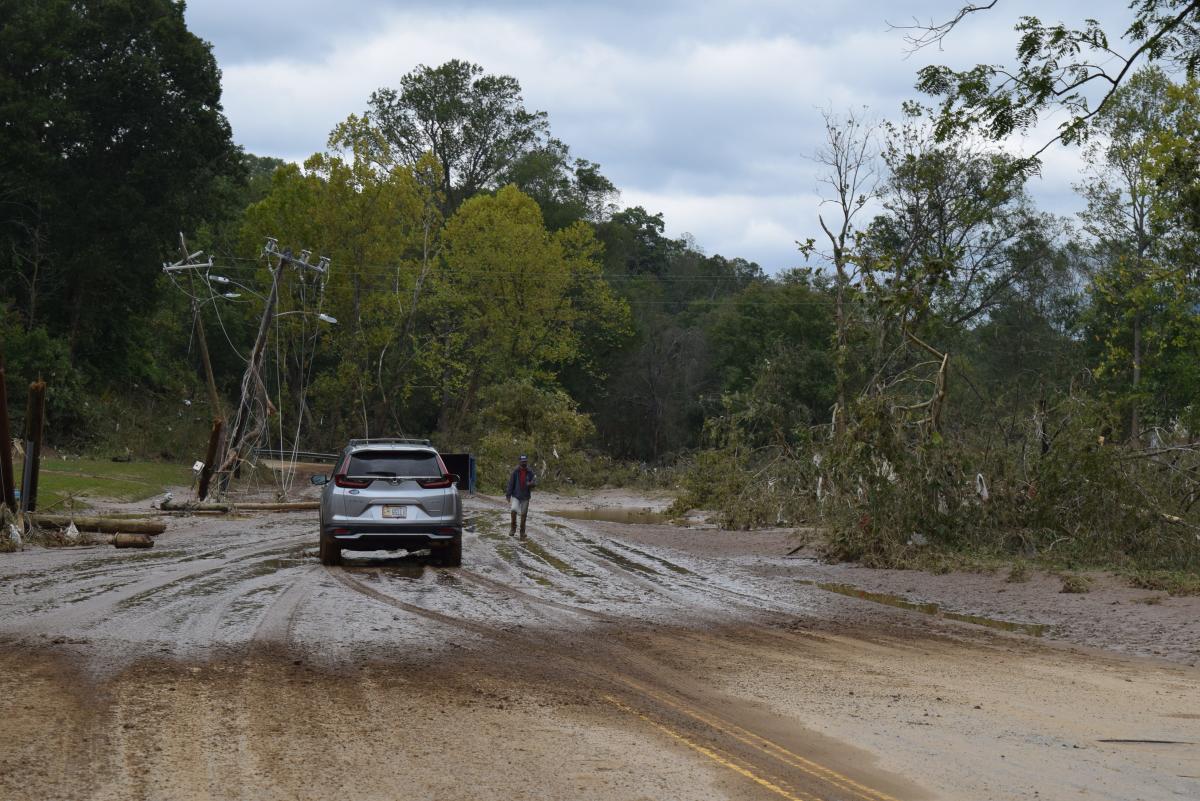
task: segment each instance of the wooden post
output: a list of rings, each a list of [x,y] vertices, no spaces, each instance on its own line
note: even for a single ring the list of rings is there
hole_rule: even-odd
[[[219,417],[214,420],[204,464],[199,480],[198,495],[199,499],[203,500],[207,497],[210,483],[218,456],[219,447],[223,431],[224,421]]]
[[[210,405],[212,409],[214,418],[220,418],[224,417],[219,395],[216,387],[215,380],[208,349],[204,324],[197,300],[193,300],[193,309],[197,335],[198,348],[205,373],[206,382]]]
[[[44,431],[45,398],[46,386],[44,381],[39,380],[30,384],[27,408],[26,425],[26,445],[24,479],[21,502],[22,511],[31,512],[36,510],[42,443]]]
[[[3,352],[0,352],[0,505],[5,505],[14,514],[18,511],[18,507],[15,496],[15,485],[12,455],[12,434],[8,410],[6,376]]]

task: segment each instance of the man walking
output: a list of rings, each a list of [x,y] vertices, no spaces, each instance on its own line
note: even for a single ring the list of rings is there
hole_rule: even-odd
[[[518,514],[520,515],[520,538],[526,538],[526,521],[532,490],[536,483],[535,473],[528,466],[528,458],[524,455],[520,455],[518,467],[512,473],[508,482],[505,495],[506,499],[510,503],[511,517],[510,537],[516,533]]]

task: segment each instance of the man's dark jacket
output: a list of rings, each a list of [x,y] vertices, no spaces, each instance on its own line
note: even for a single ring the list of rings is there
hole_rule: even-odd
[[[519,476],[520,468],[518,467],[512,473],[509,480],[506,491],[506,497],[514,497],[520,500],[530,500],[532,488],[536,485],[536,476],[532,469],[526,468],[526,479],[525,486],[522,488]]]

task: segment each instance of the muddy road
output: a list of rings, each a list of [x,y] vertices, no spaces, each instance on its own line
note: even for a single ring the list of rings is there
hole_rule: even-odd
[[[480,497],[469,502],[463,568],[436,568],[419,558],[348,558],[343,568],[322,568],[315,558],[315,515],[298,513],[232,519],[176,518],[153,550],[136,552],[97,548],[29,551],[0,558],[0,799],[699,799],[914,801],[921,799],[1200,799],[1200,670],[1190,664],[1117,655],[846,596],[805,582],[804,567],[753,534],[709,531],[673,538],[647,518],[618,523],[533,513],[527,541],[512,540],[500,505]]]

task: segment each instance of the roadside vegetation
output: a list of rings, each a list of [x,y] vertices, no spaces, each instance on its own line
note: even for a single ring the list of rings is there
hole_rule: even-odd
[[[126,502],[142,500],[163,494],[169,488],[189,485],[193,479],[190,468],[179,464],[145,461],[117,462],[101,459],[55,457],[43,459],[39,478],[38,507],[40,512],[59,513],[75,509],[87,509],[97,501],[115,501]],[[16,471],[19,476],[24,463],[17,461]]]
[[[674,510],[707,509],[726,527],[811,526],[829,557],[887,566],[1010,564],[1014,582],[1032,565],[1058,570],[1119,569],[1144,586],[1195,593],[1200,572],[1200,276],[1196,255],[1200,232],[1200,85],[1160,69],[1195,43],[1150,50],[1149,63],[1123,77],[1098,114],[1074,101],[1063,140],[1082,148],[1088,165],[1077,186],[1087,210],[1069,220],[1038,210],[1028,191],[1039,165],[996,144],[1053,106],[1055,93],[987,94],[992,74],[925,71],[921,87],[944,102],[935,109],[911,101],[889,122],[865,112],[825,114],[819,241],[800,242],[794,267],[771,275],[737,256],[709,255],[690,236],[668,237],[662,213],[620,204],[620,191],[596,165],[553,136],[547,113],[526,108],[518,80],[462,60],[416,68],[362,100],[362,109],[332,129],[326,148],[298,165],[240,151],[220,110],[219,70],[207,45],[186,31],[180,6],[166,1],[71,4],[56,0],[18,10],[0,32],[4,84],[0,106],[15,124],[0,128],[0,197],[9,211],[0,230],[0,322],[14,430],[20,431],[25,386],[40,375],[48,381],[50,444],[67,451],[191,462],[202,455],[209,422],[233,407],[270,278],[261,254],[265,238],[332,259],[328,275],[286,274],[270,332],[265,446],[333,451],[352,435],[431,436],[442,449],[477,453],[482,487],[496,490],[517,453],[528,453],[549,488],[670,484],[679,494]],[[163,275],[182,231],[215,261],[208,275]],[[1054,32],[1027,20],[1023,70],[1061,61]],[[196,344],[201,329],[209,341],[220,410],[209,402]],[[143,48],[124,67],[104,44],[119,37]],[[132,74],[138,70],[139,93],[119,91]]]

